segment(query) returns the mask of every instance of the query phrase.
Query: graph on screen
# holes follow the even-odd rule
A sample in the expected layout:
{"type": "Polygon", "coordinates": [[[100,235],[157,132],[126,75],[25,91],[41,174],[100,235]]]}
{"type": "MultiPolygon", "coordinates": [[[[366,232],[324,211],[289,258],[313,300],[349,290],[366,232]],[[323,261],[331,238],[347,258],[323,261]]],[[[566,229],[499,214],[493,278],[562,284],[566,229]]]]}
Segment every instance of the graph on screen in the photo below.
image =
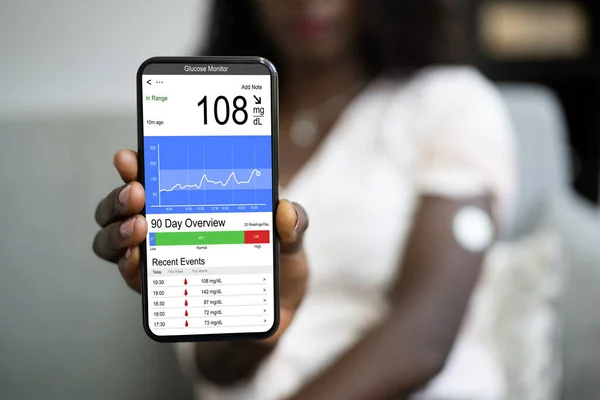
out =
{"type": "Polygon", "coordinates": [[[272,210],[271,138],[267,136],[214,136],[150,137],[146,136],[145,141],[145,178],[147,197],[146,210],[147,214],[216,212],[264,212],[272,210]]]}

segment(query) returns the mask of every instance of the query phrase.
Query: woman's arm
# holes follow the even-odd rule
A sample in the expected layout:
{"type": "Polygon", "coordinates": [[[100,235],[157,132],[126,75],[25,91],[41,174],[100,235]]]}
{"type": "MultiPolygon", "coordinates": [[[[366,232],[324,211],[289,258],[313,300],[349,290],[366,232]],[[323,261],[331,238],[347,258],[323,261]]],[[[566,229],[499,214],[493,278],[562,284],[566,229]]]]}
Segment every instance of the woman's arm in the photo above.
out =
{"type": "Polygon", "coordinates": [[[480,207],[491,214],[490,198],[475,198],[467,200],[457,200],[435,197],[424,197],[419,208],[407,246],[401,274],[394,291],[394,307],[391,315],[382,325],[375,329],[323,373],[308,384],[291,399],[298,400],[311,399],[344,400],[384,399],[394,396],[404,397],[421,388],[442,369],[456,337],[482,266],[483,253],[472,253],[460,247],[453,238],[452,225],[456,212],[468,205],[480,207]]]}

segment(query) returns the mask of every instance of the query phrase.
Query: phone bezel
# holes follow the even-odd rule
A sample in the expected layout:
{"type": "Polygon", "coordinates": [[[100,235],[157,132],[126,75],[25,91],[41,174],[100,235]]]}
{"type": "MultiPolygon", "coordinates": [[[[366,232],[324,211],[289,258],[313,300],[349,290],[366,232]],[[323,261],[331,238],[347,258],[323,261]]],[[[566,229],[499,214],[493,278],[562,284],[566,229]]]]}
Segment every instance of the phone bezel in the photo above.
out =
{"type": "MultiPolygon", "coordinates": [[[[155,334],[149,327],[148,304],[149,300],[148,291],[146,240],[140,244],[141,281],[143,311],[143,325],[145,333],[152,339],[160,343],[177,342],[192,342],[238,340],[258,340],[270,338],[277,330],[280,322],[279,301],[279,240],[275,228],[275,213],[279,200],[279,179],[278,172],[279,168],[278,155],[279,116],[278,109],[278,74],[273,64],[267,59],[260,57],[218,57],[198,56],[196,57],[153,57],[143,62],[137,72],[137,118],[138,140],[138,180],[145,188],[144,153],[144,125],[142,87],[142,77],[144,69],[150,64],[161,63],[181,64],[204,63],[235,64],[262,64],[268,69],[271,80],[271,96],[272,132],[271,136],[272,186],[272,194],[273,209],[272,213],[273,239],[273,285],[274,289],[273,300],[274,314],[273,325],[265,332],[224,333],[220,334],[171,335],[161,336],[155,334]]],[[[146,218],[146,210],[145,205],[141,213],[146,218]]]]}

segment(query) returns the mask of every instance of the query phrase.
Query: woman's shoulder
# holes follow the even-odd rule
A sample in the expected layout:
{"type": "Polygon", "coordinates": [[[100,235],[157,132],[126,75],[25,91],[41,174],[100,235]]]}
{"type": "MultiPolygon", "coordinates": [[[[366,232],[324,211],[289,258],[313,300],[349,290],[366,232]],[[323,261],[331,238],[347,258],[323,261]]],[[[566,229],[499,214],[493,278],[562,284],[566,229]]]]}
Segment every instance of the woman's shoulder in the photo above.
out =
{"type": "Polygon", "coordinates": [[[392,90],[392,95],[387,104],[387,115],[394,122],[399,114],[408,121],[408,134],[420,137],[425,133],[440,132],[447,132],[452,129],[459,130],[468,127],[479,130],[483,133],[491,130],[490,123],[505,136],[510,130],[510,125],[507,108],[500,92],[496,85],[475,68],[470,66],[456,66],[438,65],[424,68],[403,79],[394,79],[387,81],[388,89],[392,90]]]}
{"type": "Polygon", "coordinates": [[[419,69],[408,76],[407,83],[411,86],[418,86],[422,88],[454,88],[458,87],[477,88],[493,88],[493,83],[487,78],[475,67],[468,65],[432,65],[419,69]]]}
{"type": "Polygon", "coordinates": [[[450,82],[456,82],[460,84],[488,84],[489,82],[481,72],[475,67],[468,65],[432,65],[420,69],[413,74],[411,78],[411,81],[421,84],[446,84],[450,82]]]}
{"type": "Polygon", "coordinates": [[[420,191],[433,193],[444,188],[457,192],[460,180],[455,173],[463,171],[462,181],[488,188],[497,195],[501,209],[506,209],[515,187],[515,140],[510,115],[500,92],[496,85],[475,68],[468,66],[432,66],[414,73],[398,90],[397,102],[392,102],[390,113],[391,119],[399,110],[398,105],[408,108],[406,130],[400,134],[395,130],[396,124],[390,123],[386,134],[391,148],[403,137],[408,137],[419,157],[414,171],[420,175],[419,182],[420,191]]]}
{"type": "Polygon", "coordinates": [[[466,65],[451,66],[447,65],[437,65],[424,68],[413,74],[406,83],[405,89],[409,96],[419,97],[422,106],[429,106],[435,108],[463,109],[472,108],[482,111],[486,110],[498,112],[503,112],[503,102],[499,91],[495,84],[474,67],[466,65]]]}
{"type": "Polygon", "coordinates": [[[424,120],[430,123],[438,122],[444,124],[450,117],[453,121],[462,120],[478,120],[489,118],[499,121],[505,121],[507,114],[505,102],[498,87],[476,68],[468,65],[435,65],[423,68],[408,75],[384,75],[374,86],[376,95],[385,98],[386,115],[393,118],[399,114],[410,114],[412,121],[424,120]]]}

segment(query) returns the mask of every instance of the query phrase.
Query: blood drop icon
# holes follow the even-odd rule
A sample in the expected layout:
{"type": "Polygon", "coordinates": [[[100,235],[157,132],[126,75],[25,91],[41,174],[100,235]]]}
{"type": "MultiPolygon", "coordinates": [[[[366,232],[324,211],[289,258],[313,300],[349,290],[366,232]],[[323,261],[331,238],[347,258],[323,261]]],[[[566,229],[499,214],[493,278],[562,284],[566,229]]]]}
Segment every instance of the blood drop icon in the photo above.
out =
{"type": "Polygon", "coordinates": [[[188,312],[186,309],[185,314],[186,318],[188,316],[188,312]]]}
{"type": "Polygon", "coordinates": [[[187,296],[188,292],[187,293],[187,288],[184,292],[184,295],[187,296]]]}
{"type": "Polygon", "coordinates": [[[188,322],[186,319],[185,326],[186,327],[188,327],[188,322]]]}
{"type": "Polygon", "coordinates": [[[184,285],[187,285],[187,279],[184,279],[184,285]]]}
{"type": "Polygon", "coordinates": [[[184,305],[187,306],[188,306],[188,302],[186,299],[184,305]]]}

